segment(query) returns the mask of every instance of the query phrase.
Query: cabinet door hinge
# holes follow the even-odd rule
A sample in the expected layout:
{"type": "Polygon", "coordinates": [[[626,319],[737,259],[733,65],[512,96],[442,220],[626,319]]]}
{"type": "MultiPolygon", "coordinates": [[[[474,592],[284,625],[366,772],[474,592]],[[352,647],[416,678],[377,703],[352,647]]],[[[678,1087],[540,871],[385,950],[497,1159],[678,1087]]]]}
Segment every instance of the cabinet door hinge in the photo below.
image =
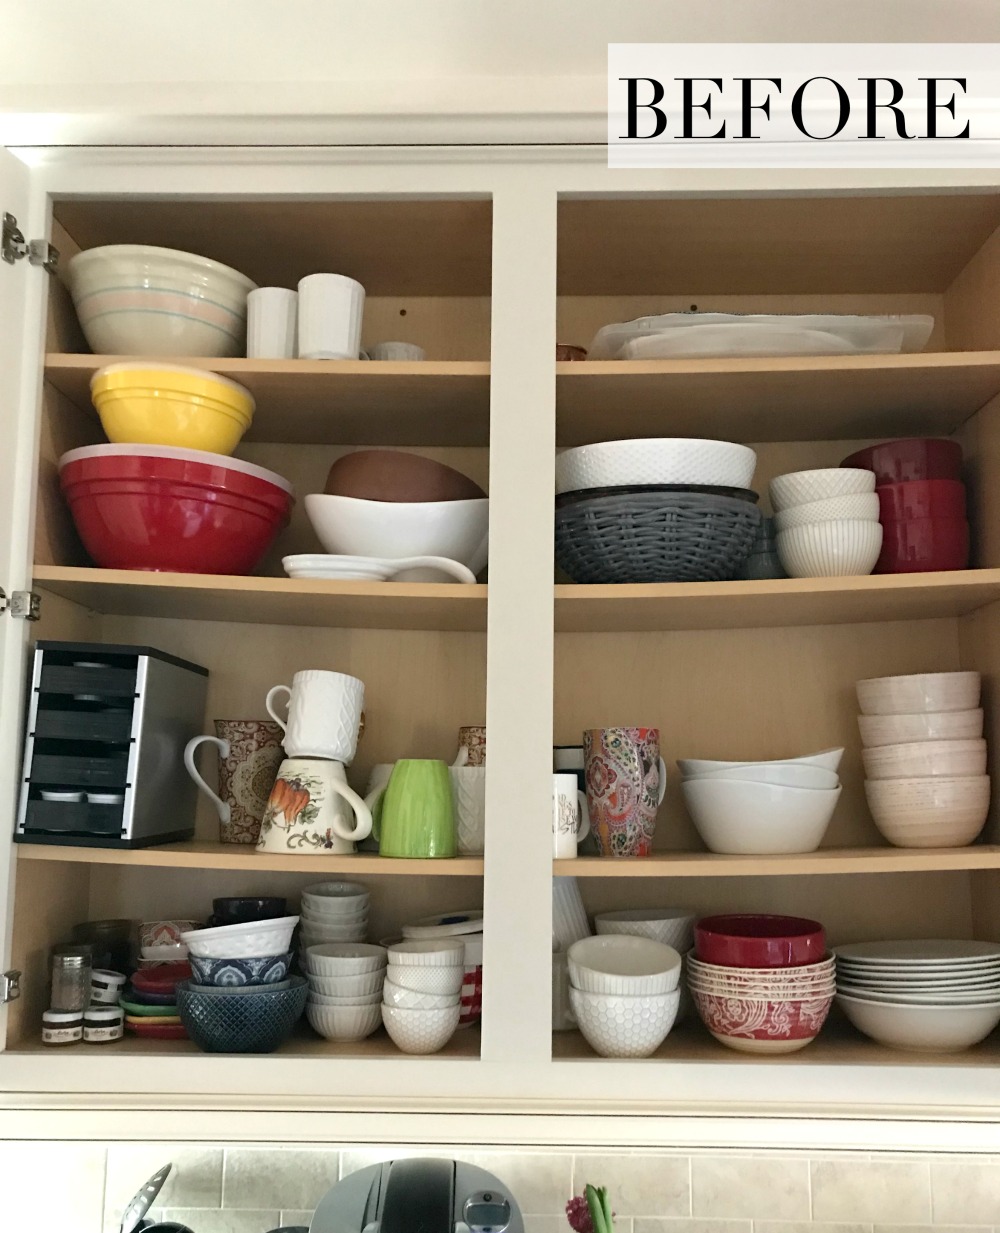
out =
{"type": "Polygon", "coordinates": [[[13,618],[31,621],[37,621],[40,617],[41,597],[38,593],[21,590],[12,592],[9,599],[4,590],[0,587],[0,615],[8,610],[13,618]]]}
{"type": "Polygon", "coordinates": [[[20,998],[20,982],[22,974],[19,970],[8,970],[0,974],[0,1006],[20,998]]]}
{"type": "Polygon", "coordinates": [[[57,270],[60,252],[54,246],[43,240],[26,241],[15,216],[5,211],[2,222],[2,235],[0,235],[0,253],[4,262],[13,264],[27,256],[30,264],[40,266],[52,274],[57,270]]]}

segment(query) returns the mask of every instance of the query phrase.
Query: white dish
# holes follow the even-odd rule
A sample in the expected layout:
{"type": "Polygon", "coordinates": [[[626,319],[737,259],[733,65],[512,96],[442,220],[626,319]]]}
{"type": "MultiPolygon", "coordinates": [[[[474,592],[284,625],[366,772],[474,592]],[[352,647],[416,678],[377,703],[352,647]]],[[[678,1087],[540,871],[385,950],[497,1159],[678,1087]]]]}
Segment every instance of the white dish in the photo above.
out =
{"type": "Polygon", "coordinates": [[[333,911],[348,907],[354,908],[370,901],[370,891],[364,884],[345,880],[334,880],[312,884],[305,887],[301,893],[302,900],[316,900],[320,905],[327,906],[333,911]]]}
{"type": "Polygon", "coordinates": [[[960,939],[902,939],[898,940],[876,941],[841,945],[833,949],[837,960],[845,959],[860,966],[871,965],[910,969],[916,966],[933,966],[995,964],[1000,962],[1000,943],[987,941],[960,939]]]}
{"type": "Polygon", "coordinates": [[[786,507],[775,514],[775,531],[779,532],[793,527],[822,522],[840,520],[860,520],[878,522],[880,509],[878,493],[873,492],[847,494],[840,496],[786,507]]]}
{"type": "Polygon", "coordinates": [[[382,1020],[381,1005],[353,1007],[340,1007],[322,1006],[310,1001],[306,1004],[306,1018],[316,1032],[327,1039],[339,1041],[354,1041],[363,1039],[372,1034],[379,1026],[382,1020]]]}
{"type": "Polygon", "coordinates": [[[409,989],[386,979],[382,992],[382,999],[386,1005],[412,1009],[443,1009],[458,1004],[460,994],[435,994],[409,989]]]}
{"type": "Polygon", "coordinates": [[[556,455],[556,494],[593,488],[649,484],[689,484],[749,488],[756,465],[756,451],[738,443],[692,438],[642,438],[603,442],[568,449],[556,455]]]}
{"type": "Polygon", "coordinates": [[[634,340],[625,344],[616,358],[623,360],[646,360],[666,358],[756,357],[804,355],[811,356],[851,354],[896,354],[902,349],[904,332],[900,326],[885,326],[874,331],[867,345],[859,346],[837,333],[792,325],[771,325],[749,320],[727,324],[697,324],[681,330],[666,331],[634,340]]]}
{"type": "Polygon", "coordinates": [[[680,999],[680,989],[665,994],[627,997],[585,992],[572,987],[569,991],[570,1006],[585,1039],[598,1054],[605,1057],[648,1057],[663,1043],[675,1022],[680,999]]]}
{"type": "Polygon", "coordinates": [[[983,736],[984,711],[980,708],[964,711],[940,712],[919,712],[911,714],[879,715],[858,715],[858,722],[862,743],[867,748],[877,748],[888,745],[905,743],[975,739],[983,736]]]}
{"type": "Polygon", "coordinates": [[[852,1024],[865,1034],[885,1045],[909,1051],[957,1052],[970,1047],[986,1038],[1000,1023],[1000,1002],[956,1007],[915,1006],[875,1002],[838,994],[837,1001],[852,1024]]]}
{"type": "Polygon", "coordinates": [[[388,961],[390,973],[394,967],[399,965],[441,967],[461,966],[464,961],[464,942],[459,938],[438,938],[410,939],[401,941],[388,947],[388,961]]]}
{"type": "Polygon", "coordinates": [[[776,540],[778,556],[787,574],[793,578],[862,576],[871,574],[881,551],[884,530],[878,521],[839,520],[793,527],[777,533],[776,540]]]}
{"type": "Polygon", "coordinates": [[[670,946],[646,938],[627,935],[598,935],[575,942],[568,950],[568,965],[571,985],[589,992],[631,996],[665,994],[675,990],[680,980],[682,963],[680,954],[670,946]]]}
{"type": "Polygon", "coordinates": [[[870,780],[938,777],[956,778],[986,775],[987,747],[985,738],[925,741],[886,745],[861,751],[865,772],[870,780]]]}
{"type": "Polygon", "coordinates": [[[762,762],[742,764],[702,773],[691,778],[722,780],[736,780],[810,789],[831,790],[840,785],[837,773],[811,764],[762,762]]]}
{"type": "Polygon", "coordinates": [[[355,975],[342,975],[330,976],[308,973],[308,978],[310,989],[325,996],[339,997],[368,995],[381,992],[384,981],[384,967],[371,972],[362,973],[355,975]]]}
{"type": "Polygon", "coordinates": [[[387,957],[385,948],[379,945],[359,942],[321,944],[304,949],[304,963],[307,973],[326,976],[357,975],[378,971],[386,967],[387,957]]]}
{"type": "Polygon", "coordinates": [[[856,690],[860,711],[866,715],[909,714],[920,712],[965,712],[978,708],[981,689],[981,674],[973,671],[960,671],[890,676],[866,679],[856,682],[856,690]]]}
{"type": "MultiPolygon", "coordinates": [[[[817,753],[794,758],[755,762],[751,764],[758,767],[769,766],[779,767],[797,765],[805,765],[816,766],[832,772],[837,772],[844,752],[844,747],[825,749],[817,753]]],[[[723,769],[731,769],[747,765],[747,761],[724,761],[700,759],[680,759],[677,764],[684,778],[696,778],[723,769]]]]}
{"type": "Polygon", "coordinates": [[[866,1001],[902,1005],[925,1005],[948,1006],[1000,1004],[1000,982],[987,987],[965,991],[920,990],[890,991],[875,990],[838,981],[837,988],[840,994],[866,1001]]]}
{"type": "Polygon", "coordinates": [[[699,834],[711,851],[728,854],[753,855],[811,852],[819,847],[833,814],[842,788],[829,790],[789,787],[761,783],[701,777],[683,780],[681,788],[685,804],[699,834]]]}
{"type": "Polygon", "coordinates": [[[366,1006],[379,1004],[382,998],[381,990],[369,994],[351,995],[330,995],[324,994],[310,987],[309,1000],[315,1004],[326,1006],[366,1006]]]}
{"type": "Polygon", "coordinates": [[[390,1038],[404,1052],[412,1054],[429,1054],[439,1051],[450,1039],[457,1028],[462,1009],[460,1005],[438,1009],[410,1009],[383,1005],[381,1007],[381,1015],[390,1038]]]}
{"type": "Polygon", "coordinates": [[[773,478],[769,485],[770,500],[775,513],[793,506],[854,494],[874,493],[875,487],[875,472],[857,468],[838,468],[813,469],[787,473],[773,478]]]}
{"type": "Polygon", "coordinates": [[[469,584],[476,581],[475,574],[460,562],[439,556],[414,556],[393,560],[381,558],[327,554],[299,554],[283,557],[282,565],[289,577],[301,579],[317,579],[383,581],[391,580],[402,572],[417,569],[436,572],[440,577],[428,580],[469,584]]]}
{"type": "Polygon", "coordinates": [[[298,916],[284,917],[197,930],[181,933],[181,940],[189,949],[192,954],[199,958],[240,958],[284,954],[290,950],[292,935],[299,920],[298,916]]]}

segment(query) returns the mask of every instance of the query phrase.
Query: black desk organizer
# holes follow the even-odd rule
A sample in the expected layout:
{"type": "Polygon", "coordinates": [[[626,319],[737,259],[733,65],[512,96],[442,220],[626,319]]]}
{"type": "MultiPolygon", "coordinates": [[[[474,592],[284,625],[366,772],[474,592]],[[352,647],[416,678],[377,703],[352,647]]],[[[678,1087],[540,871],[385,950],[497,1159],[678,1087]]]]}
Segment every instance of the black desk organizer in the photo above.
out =
{"type": "Polygon", "coordinates": [[[208,670],[150,647],[40,641],[36,645],[31,677],[21,793],[15,838],[18,842],[109,847],[141,847],[192,837],[197,790],[184,769],[183,754],[187,741],[203,730],[208,670]],[[42,792],[83,793],[82,800],[45,800],[42,792]],[[112,794],[120,799],[104,804],[87,797],[112,794]]]}

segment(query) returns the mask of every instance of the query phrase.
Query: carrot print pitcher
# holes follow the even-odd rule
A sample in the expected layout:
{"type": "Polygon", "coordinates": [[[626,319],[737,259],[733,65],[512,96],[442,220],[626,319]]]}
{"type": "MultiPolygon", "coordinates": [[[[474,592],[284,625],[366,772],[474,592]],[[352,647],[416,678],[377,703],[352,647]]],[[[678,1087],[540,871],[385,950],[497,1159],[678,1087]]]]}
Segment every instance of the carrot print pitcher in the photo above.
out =
{"type": "Polygon", "coordinates": [[[263,816],[257,850],[286,853],[354,853],[355,843],[368,837],[372,827],[372,817],[367,805],[348,785],[343,765],[336,761],[314,758],[289,758],[282,762],[263,816]]]}

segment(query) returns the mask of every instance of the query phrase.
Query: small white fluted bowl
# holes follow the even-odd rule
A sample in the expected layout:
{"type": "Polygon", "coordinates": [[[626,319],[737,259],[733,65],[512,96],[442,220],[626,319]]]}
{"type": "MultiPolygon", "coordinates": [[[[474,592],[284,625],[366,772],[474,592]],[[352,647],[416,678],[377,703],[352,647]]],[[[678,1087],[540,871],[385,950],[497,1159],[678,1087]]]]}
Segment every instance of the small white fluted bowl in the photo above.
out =
{"type": "Polygon", "coordinates": [[[852,519],[878,522],[880,509],[878,493],[873,492],[848,494],[823,500],[789,506],[775,514],[775,530],[779,532],[791,528],[808,524],[845,519],[852,519]]]}
{"type": "Polygon", "coordinates": [[[969,1048],[986,1038],[1000,1023],[1000,1001],[951,1007],[907,1005],[870,1001],[838,994],[837,1001],[851,1023],[869,1037],[889,1047],[910,1051],[956,1052],[969,1048]]]}
{"type": "Polygon", "coordinates": [[[309,1000],[319,1005],[332,1006],[364,1006],[376,1004],[382,1000],[381,990],[370,994],[350,996],[328,996],[310,989],[309,1000]]]}
{"type": "Polygon", "coordinates": [[[772,507],[777,513],[792,506],[854,494],[874,493],[876,480],[874,472],[853,468],[824,468],[787,473],[772,479],[768,487],[772,507]]]}
{"type": "Polygon", "coordinates": [[[390,970],[397,965],[445,968],[464,965],[465,955],[465,944],[462,936],[452,937],[417,939],[405,939],[388,946],[388,962],[390,970]]]}
{"type": "Polygon", "coordinates": [[[981,690],[981,674],[974,671],[959,671],[900,675],[866,679],[856,682],[856,690],[860,711],[865,715],[913,714],[919,712],[964,712],[978,708],[981,690]]]}
{"type": "Polygon", "coordinates": [[[965,711],[943,712],[920,712],[909,714],[881,715],[858,715],[858,723],[863,745],[869,749],[905,743],[979,739],[983,733],[984,711],[980,708],[965,711]]]}
{"type": "Polygon", "coordinates": [[[686,806],[698,833],[711,851],[724,854],[761,855],[810,852],[818,848],[828,827],[842,789],[799,788],[743,781],[697,778],[684,781],[681,786],[686,806]]]}
{"type": "Polygon", "coordinates": [[[946,740],[914,742],[889,745],[861,751],[866,775],[872,780],[924,777],[948,777],[952,778],[984,775],[986,771],[987,749],[985,738],[963,740],[946,740]]]}
{"type": "Polygon", "coordinates": [[[820,523],[813,523],[778,532],[776,537],[777,551],[783,567],[790,577],[797,578],[869,575],[877,562],[881,550],[883,529],[880,523],[860,520],[842,520],[820,523]]]}
{"type": "MultiPolygon", "coordinates": [[[[758,767],[781,767],[799,765],[815,766],[837,773],[844,751],[843,746],[824,750],[795,758],[759,761],[752,764],[758,767]]],[[[726,761],[699,759],[678,759],[678,766],[684,778],[696,778],[722,770],[730,770],[746,765],[745,761],[726,761]]]]}
{"type": "Polygon", "coordinates": [[[459,993],[442,995],[415,991],[398,985],[388,979],[383,986],[382,999],[386,1005],[408,1009],[444,1009],[459,1004],[459,993]]]}
{"type": "Polygon", "coordinates": [[[695,914],[682,909],[671,909],[645,908],[610,912],[596,915],[594,919],[595,928],[598,935],[611,935],[618,934],[648,938],[671,947],[682,955],[692,948],[695,914]]]}
{"type": "Polygon", "coordinates": [[[384,979],[385,968],[380,968],[376,970],[356,975],[344,975],[326,976],[308,973],[309,985],[312,990],[325,996],[343,997],[371,995],[381,991],[384,979]]]}
{"type": "Polygon", "coordinates": [[[556,494],[585,489],[648,484],[679,484],[725,486],[745,489],[750,487],[756,465],[756,454],[751,448],[737,443],[693,438],[643,438],[594,443],[565,450],[556,456],[556,494]]]}
{"type": "Polygon", "coordinates": [[[330,976],[353,976],[380,971],[386,967],[386,950],[382,946],[360,942],[326,943],[306,948],[304,952],[304,966],[309,975],[330,976]]]}
{"type": "Polygon", "coordinates": [[[587,992],[571,987],[569,993],[571,1009],[584,1038],[600,1056],[618,1058],[647,1057],[653,1054],[669,1033],[676,1019],[680,998],[679,988],[665,994],[630,997],[587,992]]]}
{"type": "Polygon", "coordinates": [[[380,1007],[383,1022],[390,1037],[400,1050],[412,1054],[430,1054],[438,1051],[448,1043],[457,1028],[461,1012],[461,1005],[438,1009],[412,1009],[390,1006],[384,1004],[380,1007]]]}
{"type": "Polygon", "coordinates": [[[327,943],[340,942],[363,941],[367,933],[367,927],[363,926],[359,928],[348,930],[313,930],[303,927],[300,934],[301,945],[306,948],[310,948],[327,943]]]}
{"type": "Polygon", "coordinates": [[[809,764],[763,762],[746,764],[704,773],[696,778],[766,783],[780,786],[825,789],[837,788],[839,782],[838,773],[809,764]]]}
{"type": "Polygon", "coordinates": [[[464,977],[464,966],[435,967],[395,964],[387,969],[387,981],[391,981],[394,985],[420,993],[427,993],[439,995],[456,995],[460,992],[464,977]]]}
{"type": "Polygon", "coordinates": [[[290,951],[293,932],[299,920],[298,915],[183,932],[180,936],[190,953],[198,958],[213,959],[248,958],[267,955],[283,954],[290,951]]]}
{"type": "Polygon", "coordinates": [[[350,1007],[320,1005],[310,1000],[306,1006],[306,1016],[310,1024],[316,1032],[327,1039],[339,1041],[354,1041],[363,1039],[372,1034],[379,1026],[382,1020],[380,1004],[350,1007]]]}
{"type": "Polygon", "coordinates": [[[893,845],[906,848],[959,847],[972,843],[982,830],[989,812],[990,796],[990,779],[987,775],[960,778],[924,777],[901,779],[865,780],[865,794],[878,831],[893,845]]]}
{"type": "Polygon", "coordinates": [[[682,963],[680,954],[672,947],[647,938],[628,935],[597,935],[576,942],[568,949],[568,965],[571,984],[576,988],[595,993],[631,996],[665,994],[674,990],[679,983],[682,963]]]}
{"type": "Polygon", "coordinates": [[[356,907],[369,902],[370,892],[363,884],[344,880],[335,880],[312,884],[304,888],[301,893],[303,903],[309,901],[318,910],[328,909],[334,911],[356,907]]]}

